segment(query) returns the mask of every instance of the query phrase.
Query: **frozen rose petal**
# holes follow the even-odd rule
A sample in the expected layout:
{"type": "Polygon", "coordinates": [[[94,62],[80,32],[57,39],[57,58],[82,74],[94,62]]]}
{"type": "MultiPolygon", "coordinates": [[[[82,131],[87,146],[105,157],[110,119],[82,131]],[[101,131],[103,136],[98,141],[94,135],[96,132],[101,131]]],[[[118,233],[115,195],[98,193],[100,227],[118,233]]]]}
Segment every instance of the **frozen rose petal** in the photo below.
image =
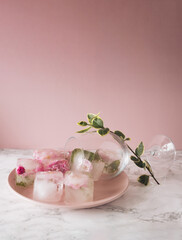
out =
{"type": "Polygon", "coordinates": [[[64,173],[69,170],[70,170],[70,166],[68,160],[62,159],[63,160],[58,160],[53,162],[50,164],[49,165],[47,170],[52,171],[62,171],[60,172],[64,173]]]}
{"type": "Polygon", "coordinates": [[[91,172],[93,168],[92,164],[89,160],[85,159],[82,161],[82,165],[81,163],[80,169],[84,172],[91,172]]]}

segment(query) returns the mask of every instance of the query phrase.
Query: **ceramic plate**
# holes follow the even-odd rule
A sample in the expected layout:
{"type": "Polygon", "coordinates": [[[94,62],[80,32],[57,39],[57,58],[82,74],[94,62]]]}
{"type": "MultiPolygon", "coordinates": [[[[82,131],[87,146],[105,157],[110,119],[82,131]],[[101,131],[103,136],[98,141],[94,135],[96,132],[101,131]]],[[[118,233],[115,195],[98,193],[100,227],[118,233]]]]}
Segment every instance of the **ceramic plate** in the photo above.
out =
{"type": "Polygon", "coordinates": [[[115,200],[120,197],[124,194],[128,186],[128,177],[125,172],[123,172],[119,175],[116,177],[109,180],[102,180],[95,182],[94,187],[94,201],[80,204],[74,204],[70,205],[63,203],[65,202],[51,203],[47,203],[36,201],[33,198],[33,186],[26,187],[18,186],[16,185],[15,180],[16,176],[15,175],[15,170],[14,168],[9,175],[8,180],[9,185],[14,192],[19,196],[23,197],[25,199],[42,204],[50,206],[63,208],[72,209],[90,208],[108,203],[115,200]]]}

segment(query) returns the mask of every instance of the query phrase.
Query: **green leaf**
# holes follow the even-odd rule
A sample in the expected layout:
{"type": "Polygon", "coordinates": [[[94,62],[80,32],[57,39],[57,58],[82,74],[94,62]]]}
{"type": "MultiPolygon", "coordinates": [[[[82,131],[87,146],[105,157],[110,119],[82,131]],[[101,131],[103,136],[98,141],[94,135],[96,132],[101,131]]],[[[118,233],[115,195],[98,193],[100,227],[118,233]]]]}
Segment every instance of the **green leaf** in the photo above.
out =
{"type": "Polygon", "coordinates": [[[101,159],[101,158],[98,152],[96,151],[94,155],[94,161],[100,161],[101,159]]]}
{"type": "Polygon", "coordinates": [[[99,117],[94,117],[91,122],[91,125],[95,128],[103,128],[103,120],[99,117]]]}
{"type": "Polygon", "coordinates": [[[79,148],[77,148],[73,150],[71,154],[71,158],[70,159],[72,164],[75,160],[76,160],[81,156],[82,158],[83,154],[83,150],[79,148]]]}
{"type": "Polygon", "coordinates": [[[87,117],[90,124],[92,120],[95,116],[96,118],[96,115],[91,113],[90,113],[86,115],[88,116],[87,117]]]}
{"type": "Polygon", "coordinates": [[[126,138],[125,141],[130,141],[132,139],[130,138],[126,138]]]}
{"type": "Polygon", "coordinates": [[[132,156],[129,158],[133,161],[138,161],[138,158],[134,157],[136,156],[132,156]]]}
{"type": "Polygon", "coordinates": [[[137,148],[136,147],[135,152],[137,156],[141,156],[142,155],[144,151],[144,146],[142,141],[137,148]]]}
{"type": "Polygon", "coordinates": [[[123,139],[125,139],[125,135],[120,131],[116,130],[114,133],[118,136],[122,138],[123,139]]]}
{"type": "Polygon", "coordinates": [[[16,185],[26,187],[27,184],[24,182],[16,182],[16,185]]]}
{"type": "Polygon", "coordinates": [[[138,178],[138,182],[140,182],[140,183],[145,185],[146,187],[148,185],[149,181],[149,175],[142,175],[138,178]]]}
{"type": "Polygon", "coordinates": [[[83,121],[81,121],[77,123],[78,125],[83,126],[87,126],[88,125],[87,122],[83,121]]]}
{"type": "Polygon", "coordinates": [[[100,134],[98,135],[104,136],[108,134],[109,132],[109,128],[102,128],[104,129],[99,129],[97,132],[100,134]]]}
{"type": "Polygon", "coordinates": [[[118,171],[119,166],[120,164],[120,160],[116,160],[114,161],[109,165],[107,167],[107,172],[109,173],[113,173],[117,171],[118,171]]]}
{"type": "Polygon", "coordinates": [[[86,159],[92,162],[94,160],[95,156],[96,155],[92,152],[85,150],[84,151],[84,155],[86,159]]]}
{"type": "Polygon", "coordinates": [[[134,162],[137,166],[141,168],[145,168],[146,166],[145,162],[139,159],[134,156],[131,156],[130,158],[133,162],[134,160],[134,162]]]}
{"type": "Polygon", "coordinates": [[[84,133],[88,131],[88,130],[92,128],[90,127],[87,128],[76,132],[79,133],[84,133]]]}
{"type": "Polygon", "coordinates": [[[134,160],[134,162],[137,166],[141,168],[145,168],[146,167],[145,162],[138,160],[138,162],[135,162],[134,160]]]}
{"type": "Polygon", "coordinates": [[[146,166],[145,166],[152,174],[153,172],[151,166],[147,160],[144,160],[146,166]]]}

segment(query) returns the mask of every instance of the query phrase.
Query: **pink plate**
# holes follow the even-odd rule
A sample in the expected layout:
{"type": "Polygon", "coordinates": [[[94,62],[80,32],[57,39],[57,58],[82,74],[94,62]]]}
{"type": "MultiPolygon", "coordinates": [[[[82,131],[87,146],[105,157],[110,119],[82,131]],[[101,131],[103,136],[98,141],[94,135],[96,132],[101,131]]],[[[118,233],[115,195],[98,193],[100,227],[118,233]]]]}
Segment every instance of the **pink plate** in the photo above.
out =
{"type": "Polygon", "coordinates": [[[120,197],[124,194],[128,186],[128,177],[125,172],[123,172],[119,175],[116,177],[109,180],[103,180],[96,182],[95,181],[94,190],[94,201],[80,204],[68,205],[63,202],[53,203],[47,203],[36,201],[33,198],[33,186],[26,187],[18,186],[16,185],[15,180],[15,170],[14,168],[9,175],[8,180],[9,185],[14,191],[17,195],[23,197],[28,200],[49,206],[57,207],[62,208],[73,209],[90,208],[108,203],[115,200],[120,197]]]}

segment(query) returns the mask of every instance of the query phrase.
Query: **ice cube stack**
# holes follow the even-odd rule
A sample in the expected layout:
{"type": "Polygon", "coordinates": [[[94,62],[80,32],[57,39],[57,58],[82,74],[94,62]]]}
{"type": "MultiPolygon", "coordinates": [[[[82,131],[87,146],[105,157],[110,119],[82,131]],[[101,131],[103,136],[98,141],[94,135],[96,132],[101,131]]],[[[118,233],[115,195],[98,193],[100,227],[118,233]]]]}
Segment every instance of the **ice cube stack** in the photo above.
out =
{"type": "MultiPolygon", "coordinates": [[[[33,155],[33,159],[17,159],[16,178],[16,184],[26,187],[34,183],[33,190],[33,196],[35,200],[46,202],[51,202],[53,203],[63,201],[67,204],[77,204],[86,202],[93,201],[94,195],[94,181],[99,180],[103,173],[107,171],[108,168],[108,163],[105,163],[99,154],[99,151],[92,152],[87,150],[77,148],[70,152],[66,152],[49,149],[36,150],[33,155]]],[[[115,169],[117,167],[114,165],[115,169]]]]}
{"type": "Polygon", "coordinates": [[[16,177],[16,183],[17,185],[26,186],[33,184],[37,172],[48,171],[59,171],[63,173],[64,173],[70,169],[69,162],[70,153],[69,152],[65,154],[63,151],[59,151],[50,149],[43,149],[41,150],[36,150],[33,155],[33,159],[26,159],[22,158],[17,160],[16,177]]]}

